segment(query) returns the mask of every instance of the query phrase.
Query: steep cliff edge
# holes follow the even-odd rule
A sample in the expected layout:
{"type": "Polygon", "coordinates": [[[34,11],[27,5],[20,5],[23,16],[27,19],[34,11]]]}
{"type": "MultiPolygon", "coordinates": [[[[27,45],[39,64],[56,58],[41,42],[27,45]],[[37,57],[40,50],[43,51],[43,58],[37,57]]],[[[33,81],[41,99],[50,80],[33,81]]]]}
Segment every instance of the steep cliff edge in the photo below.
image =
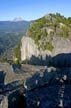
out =
{"type": "Polygon", "coordinates": [[[28,37],[23,37],[21,43],[22,43],[21,48],[21,60],[23,60],[30,59],[32,55],[36,56],[36,58],[39,54],[39,51],[37,46],[32,38],[28,37]]]}
{"type": "Polygon", "coordinates": [[[32,57],[36,57],[37,58],[38,57],[39,59],[41,55],[44,59],[45,55],[51,55],[51,53],[52,52],[48,51],[39,50],[38,46],[36,45],[34,40],[32,38],[25,36],[22,38],[21,44],[22,42],[21,47],[21,59],[22,61],[26,60],[30,60],[32,57]]]}

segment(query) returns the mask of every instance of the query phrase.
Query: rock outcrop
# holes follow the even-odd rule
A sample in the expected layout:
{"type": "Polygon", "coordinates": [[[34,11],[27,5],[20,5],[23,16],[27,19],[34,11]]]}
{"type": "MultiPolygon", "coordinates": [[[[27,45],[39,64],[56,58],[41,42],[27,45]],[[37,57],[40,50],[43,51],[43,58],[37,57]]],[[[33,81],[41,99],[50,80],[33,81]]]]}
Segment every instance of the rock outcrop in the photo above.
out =
{"type": "Polygon", "coordinates": [[[25,35],[22,39],[21,44],[22,44],[21,47],[21,61],[28,60],[29,60],[33,57],[44,60],[50,55],[51,57],[57,55],[57,54],[66,53],[71,53],[71,47],[70,49],[71,45],[71,26],[68,19],[67,19],[59,14],[51,14],[47,15],[47,17],[45,16],[33,22],[30,26],[26,37],[25,35]]]}
{"type": "Polygon", "coordinates": [[[51,51],[47,50],[43,51],[44,50],[39,50],[37,45],[35,43],[33,39],[29,37],[24,36],[22,39],[21,44],[22,42],[21,49],[21,59],[22,61],[27,60],[31,60],[29,59],[33,57],[31,56],[34,56],[40,58],[41,55],[44,60],[48,54],[48,56],[51,55],[49,56],[54,56],[58,54],[65,53],[71,53],[71,47],[70,49],[71,45],[71,41],[69,39],[65,39],[61,38],[62,39],[58,38],[54,38],[52,44],[53,42],[54,49],[51,51]]]}

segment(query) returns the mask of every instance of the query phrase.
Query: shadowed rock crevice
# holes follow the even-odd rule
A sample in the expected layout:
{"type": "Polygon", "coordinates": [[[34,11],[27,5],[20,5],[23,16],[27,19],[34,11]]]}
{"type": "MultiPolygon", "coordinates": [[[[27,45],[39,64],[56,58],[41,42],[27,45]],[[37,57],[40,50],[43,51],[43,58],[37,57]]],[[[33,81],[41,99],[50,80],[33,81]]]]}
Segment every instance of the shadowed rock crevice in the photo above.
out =
{"type": "Polygon", "coordinates": [[[26,97],[18,91],[17,91],[13,93],[8,97],[8,108],[26,108],[26,97]]]}

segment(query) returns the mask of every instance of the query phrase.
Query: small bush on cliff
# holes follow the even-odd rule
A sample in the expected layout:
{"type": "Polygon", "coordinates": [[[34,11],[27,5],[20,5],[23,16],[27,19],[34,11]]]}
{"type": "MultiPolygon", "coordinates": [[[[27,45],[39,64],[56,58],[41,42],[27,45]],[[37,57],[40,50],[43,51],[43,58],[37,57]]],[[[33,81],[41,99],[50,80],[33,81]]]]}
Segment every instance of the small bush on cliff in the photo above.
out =
{"type": "Polygon", "coordinates": [[[47,42],[40,47],[44,50],[48,50],[52,51],[54,47],[53,46],[51,41],[47,42]]]}
{"type": "Polygon", "coordinates": [[[58,33],[60,34],[57,34],[61,37],[68,38],[69,36],[69,31],[67,27],[62,27],[62,31],[58,33]]]}
{"type": "Polygon", "coordinates": [[[19,45],[15,48],[14,52],[14,56],[17,60],[14,62],[19,63],[20,63],[21,59],[21,53],[20,48],[20,44],[17,44],[19,45]]]}
{"type": "Polygon", "coordinates": [[[2,63],[4,61],[2,56],[0,56],[0,63],[2,63]]]}

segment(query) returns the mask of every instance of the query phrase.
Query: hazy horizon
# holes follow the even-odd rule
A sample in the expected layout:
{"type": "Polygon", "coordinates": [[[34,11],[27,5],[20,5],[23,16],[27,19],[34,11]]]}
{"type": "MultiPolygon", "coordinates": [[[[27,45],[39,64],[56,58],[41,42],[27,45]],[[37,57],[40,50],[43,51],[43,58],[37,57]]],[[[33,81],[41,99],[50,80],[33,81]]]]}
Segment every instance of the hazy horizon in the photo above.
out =
{"type": "Polygon", "coordinates": [[[52,1],[46,0],[33,0],[35,1],[31,0],[10,0],[12,1],[6,0],[0,0],[0,21],[6,21],[10,20],[9,21],[14,19],[18,17],[20,17],[27,21],[34,20],[39,18],[49,13],[61,13],[59,14],[66,16],[64,17],[69,17],[71,16],[70,12],[71,8],[71,0],[50,0],[52,1]]]}

